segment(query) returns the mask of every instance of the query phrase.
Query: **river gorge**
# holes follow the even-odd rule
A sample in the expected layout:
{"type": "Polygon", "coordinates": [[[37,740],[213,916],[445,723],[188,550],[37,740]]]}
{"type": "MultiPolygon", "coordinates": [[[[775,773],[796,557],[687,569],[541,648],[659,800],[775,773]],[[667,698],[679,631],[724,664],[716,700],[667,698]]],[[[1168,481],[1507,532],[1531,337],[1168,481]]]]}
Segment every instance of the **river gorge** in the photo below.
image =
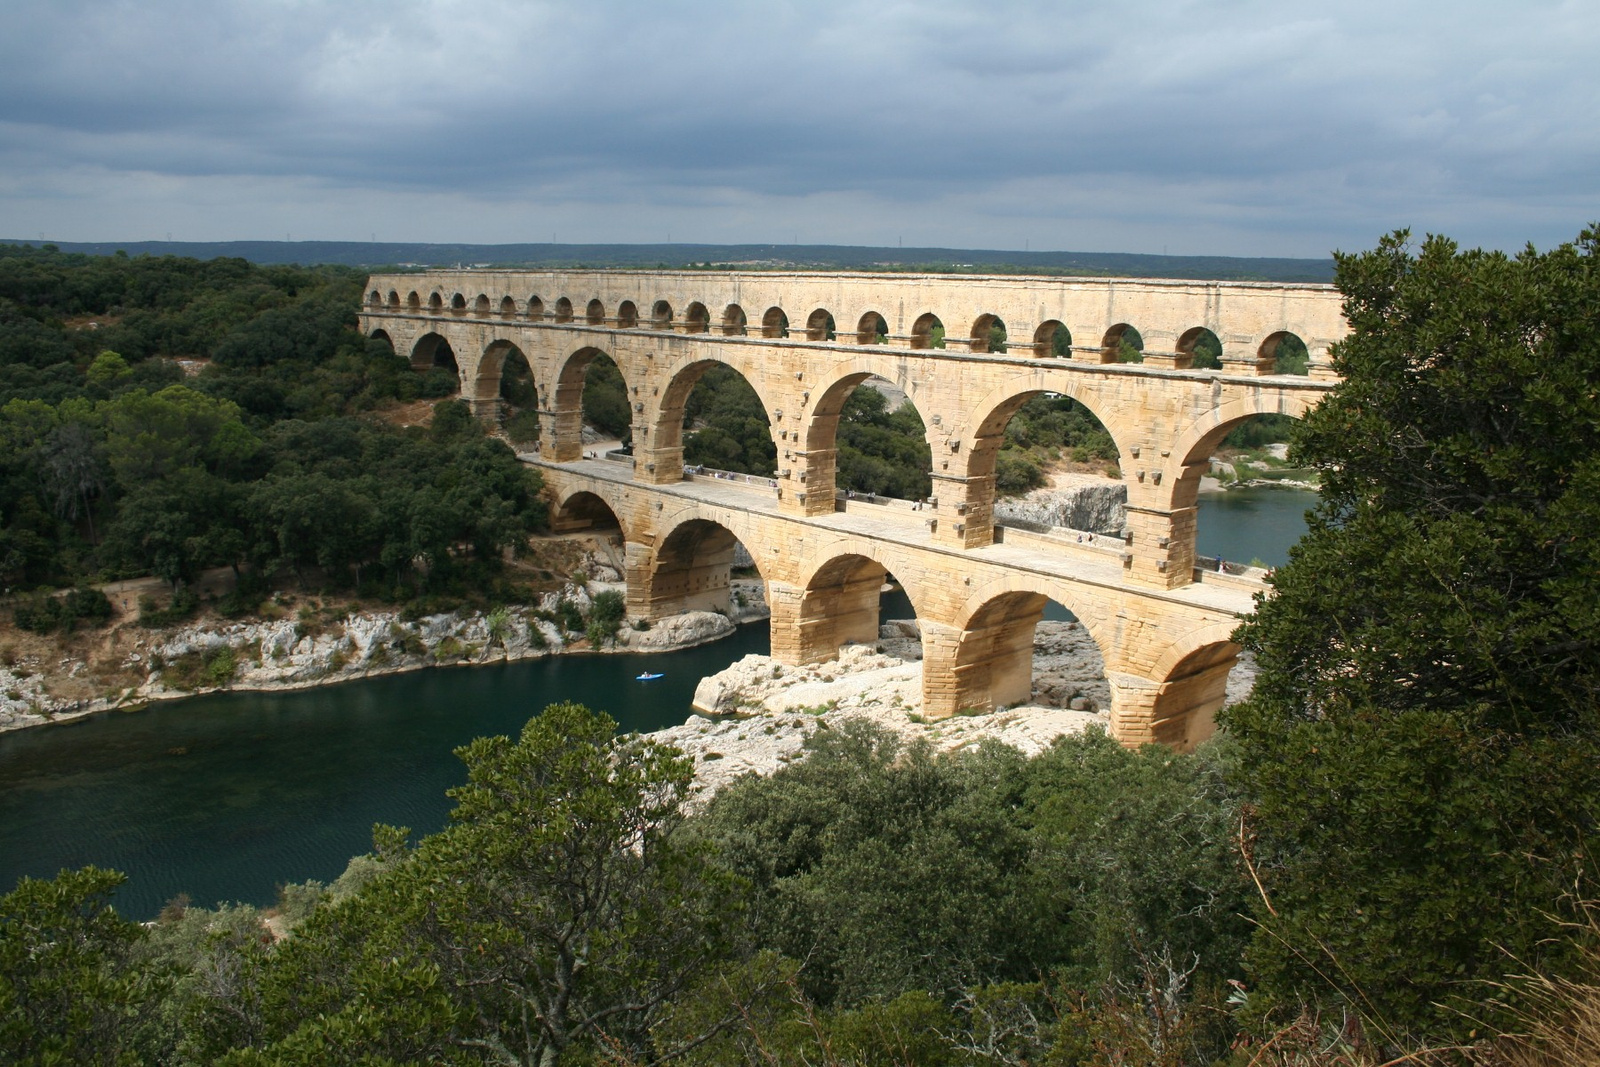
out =
{"type": "MultiPolygon", "coordinates": [[[[135,713],[102,713],[64,724],[0,735],[0,888],[9,888],[21,875],[50,876],[62,868],[91,864],[123,870],[130,876],[116,903],[128,915],[147,919],[179,892],[207,905],[230,900],[269,904],[279,883],[334,878],[351,855],[366,851],[373,822],[408,825],[421,834],[440,828],[451,805],[444,792],[463,777],[451,749],[481,734],[515,733],[528,716],[555,700],[575,700],[610,713],[625,730],[655,731],[685,722],[697,683],[747,655],[767,651],[767,627],[755,622],[712,644],[672,652],[557,656],[484,666],[430,669],[289,692],[226,692],[157,704],[135,713]],[[645,669],[665,676],[644,684],[633,679],[645,669]]],[[[1202,554],[1279,565],[1304,528],[1303,513],[1315,494],[1286,489],[1245,489],[1202,496],[1198,548],[1202,554]]],[[[908,616],[903,598],[885,597],[884,618],[908,616]]],[[[1053,604],[1046,618],[1070,618],[1053,604]]]]}

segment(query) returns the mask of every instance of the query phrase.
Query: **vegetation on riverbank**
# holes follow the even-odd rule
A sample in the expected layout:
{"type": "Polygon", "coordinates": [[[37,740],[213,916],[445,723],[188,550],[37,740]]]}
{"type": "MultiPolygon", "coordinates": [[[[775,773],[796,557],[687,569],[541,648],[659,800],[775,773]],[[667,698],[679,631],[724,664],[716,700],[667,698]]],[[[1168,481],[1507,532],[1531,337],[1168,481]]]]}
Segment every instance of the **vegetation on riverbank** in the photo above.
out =
{"type": "Polygon", "coordinates": [[[242,261],[73,256],[8,246],[0,249],[0,583],[14,590],[154,574],[180,588],[209,566],[248,568],[257,582],[274,573],[299,580],[314,568],[327,583],[400,599],[482,583],[496,572],[504,550],[518,547],[546,521],[539,480],[503,443],[487,438],[459,401],[440,401],[428,429],[398,427],[376,416],[389,406],[454,392],[455,378],[442,367],[418,373],[384,343],[365,340],[353,329],[362,277],[341,268],[256,267],[242,261]]]}
{"type": "Polygon", "coordinates": [[[512,738],[484,738],[459,751],[469,770],[450,827],[414,845],[388,827],[335,887],[287,887],[276,941],[247,915],[174,909],[149,932],[119,919],[106,903],[117,876],[90,870],[24,883],[0,901],[0,1055],[14,1062],[317,1064],[491,1063],[1281,1065],[1592,1062],[1597,1039],[1594,833],[1600,817],[1600,392],[1600,232],[1572,246],[1510,258],[1431,239],[1414,252],[1401,235],[1337,264],[1353,334],[1333,352],[1341,382],[1296,435],[1289,459],[1318,469],[1325,484],[1310,530],[1239,637],[1258,659],[1256,694],[1224,715],[1225,735],[1193,754],[1123,750],[1101,737],[1066,738],[1033,760],[991,745],[938,758],[860,727],[819,731],[804,758],[768,779],[737,782],[697,815],[683,808],[693,769],[681,755],[570,705],[554,705],[512,738]]]}

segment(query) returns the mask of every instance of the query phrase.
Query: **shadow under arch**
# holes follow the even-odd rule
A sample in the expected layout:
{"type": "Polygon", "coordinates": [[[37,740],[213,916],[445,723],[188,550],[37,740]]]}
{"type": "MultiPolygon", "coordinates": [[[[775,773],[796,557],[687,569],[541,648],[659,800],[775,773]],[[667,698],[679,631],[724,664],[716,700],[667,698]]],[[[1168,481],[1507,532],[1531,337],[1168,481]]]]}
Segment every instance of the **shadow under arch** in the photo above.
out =
{"type": "Polygon", "coordinates": [[[864,345],[873,344],[887,344],[889,330],[887,321],[882,314],[874,310],[869,310],[859,318],[855,339],[856,343],[864,345]]]}
{"type": "Polygon", "coordinates": [[[568,533],[580,531],[599,533],[616,532],[625,540],[626,531],[617,512],[605,498],[591,491],[579,490],[559,501],[551,516],[550,522],[552,533],[568,533]]]}
{"type": "Polygon", "coordinates": [[[384,328],[374,328],[368,335],[369,339],[374,340],[382,341],[388,344],[392,350],[395,348],[392,336],[384,328]]]}
{"type": "Polygon", "coordinates": [[[1257,350],[1256,373],[1260,375],[1282,375],[1307,376],[1309,372],[1309,355],[1306,343],[1299,335],[1287,330],[1280,330],[1271,334],[1262,341],[1257,350]]]}
{"type": "Polygon", "coordinates": [[[1178,369],[1203,369],[1222,370],[1222,344],[1213,331],[1202,325],[1183,331],[1176,344],[1176,356],[1174,365],[1178,369]]]}
{"type": "Polygon", "coordinates": [[[428,332],[418,338],[411,350],[410,363],[414,369],[424,372],[436,367],[444,368],[459,380],[460,370],[456,356],[448,340],[442,335],[435,332],[428,332]]]}
{"type": "Polygon", "coordinates": [[[951,669],[955,681],[951,712],[972,708],[986,711],[1033,702],[1064,705],[1080,700],[1100,711],[1111,707],[1111,689],[1106,674],[1106,641],[1063,600],[1047,593],[1009,587],[1016,579],[1002,579],[976,592],[964,607],[951,669]],[[1052,620],[1056,638],[1065,638],[1067,668],[1036,688],[1035,652],[1040,626],[1051,603],[1059,604],[1071,618],[1052,620]]]}
{"type": "Polygon", "coordinates": [[[805,339],[809,341],[832,341],[836,339],[836,325],[834,317],[831,312],[824,308],[819,307],[811,312],[807,318],[805,339]]]}
{"type": "Polygon", "coordinates": [[[1141,332],[1131,324],[1123,321],[1109,327],[1103,336],[1101,343],[1099,362],[1103,364],[1142,362],[1142,354],[1144,343],[1141,332]]]}
{"type": "Polygon", "coordinates": [[[1230,622],[1205,628],[1189,635],[1168,649],[1156,662],[1151,675],[1158,680],[1149,712],[1152,741],[1186,750],[1211,736],[1215,729],[1215,716],[1226,704],[1228,679],[1239,658],[1241,647],[1231,639],[1236,624],[1230,622]]]}
{"type": "Polygon", "coordinates": [[[761,336],[765,338],[784,338],[789,336],[789,319],[781,307],[774,305],[763,314],[761,336]]]}
{"type": "MultiPolygon", "coordinates": [[[[691,514],[659,537],[645,581],[636,584],[629,575],[629,614],[654,620],[690,611],[710,611],[727,614],[732,606],[731,572],[741,540],[734,531],[718,522],[691,514]]],[[[752,553],[747,553],[759,573],[760,565],[752,553]]]]}
{"type": "Polygon", "coordinates": [[[920,592],[898,582],[882,555],[866,543],[840,544],[803,582],[795,625],[795,646],[790,655],[795,663],[823,662],[835,658],[846,644],[874,644],[880,635],[880,610],[886,584],[896,582],[905,593],[915,617],[921,619],[920,592]]]}
{"type": "Polygon", "coordinates": [[[1037,357],[1067,359],[1072,358],[1072,336],[1070,331],[1062,321],[1055,319],[1049,319],[1040,324],[1035,330],[1033,344],[1033,354],[1037,357]]]}
{"type": "Polygon", "coordinates": [[[974,353],[988,353],[1003,354],[1007,352],[1007,330],[1004,322],[998,315],[991,313],[984,313],[974,321],[970,331],[970,350],[974,353]]]}

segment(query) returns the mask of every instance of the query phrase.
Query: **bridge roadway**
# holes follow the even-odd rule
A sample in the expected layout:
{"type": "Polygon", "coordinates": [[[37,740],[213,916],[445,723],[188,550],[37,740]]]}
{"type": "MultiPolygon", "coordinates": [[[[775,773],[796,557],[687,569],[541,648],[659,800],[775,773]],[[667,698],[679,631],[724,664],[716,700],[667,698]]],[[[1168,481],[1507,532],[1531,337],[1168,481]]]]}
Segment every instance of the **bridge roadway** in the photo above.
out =
{"type": "Polygon", "coordinates": [[[777,488],[704,477],[654,485],[635,481],[631,464],[588,458],[556,463],[526,453],[521,458],[540,469],[558,504],[557,522],[567,528],[619,526],[624,537],[629,616],[656,620],[686,610],[727,609],[734,538],[746,545],[767,587],[774,658],[791,664],[831,659],[844,642],[877,640],[878,591],[887,575],[901,582],[915,610],[922,633],[924,710],[930,718],[1024,702],[1031,695],[1033,634],[1048,598],[1074,612],[1101,649],[1112,694],[1111,732],[1125,743],[1158,742],[1188,748],[1209,734],[1237,648],[1227,639],[1262,584],[1234,577],[1197,575],[1191,584],[1169,590],[1127,580],[1122,542],[1104,537],[1095,546],[1003,529],[1001,542],[967,549],[938,540],[931,528],[938,520],[901,502],[850,501],[831,514],[798,515],[782,508],[777,488]]]}

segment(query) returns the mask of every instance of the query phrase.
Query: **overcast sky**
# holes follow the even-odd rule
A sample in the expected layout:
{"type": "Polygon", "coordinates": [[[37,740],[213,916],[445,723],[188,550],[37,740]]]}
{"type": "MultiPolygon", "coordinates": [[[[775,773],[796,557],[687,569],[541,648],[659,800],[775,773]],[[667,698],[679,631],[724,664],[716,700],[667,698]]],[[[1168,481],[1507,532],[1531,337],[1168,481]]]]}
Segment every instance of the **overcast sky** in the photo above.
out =
{"type": "Polygon", "coordinates": [[[761,2],[433,0],[6,0],[0,45],[0,237],[71,240],[307,239],[496,242],[794,242],[1307,257],[1363,248],[1398,226],[1507,249],[1566,241],[1600,215],[1600,3],[1593,1],[1230,0],[761,2]]]}

